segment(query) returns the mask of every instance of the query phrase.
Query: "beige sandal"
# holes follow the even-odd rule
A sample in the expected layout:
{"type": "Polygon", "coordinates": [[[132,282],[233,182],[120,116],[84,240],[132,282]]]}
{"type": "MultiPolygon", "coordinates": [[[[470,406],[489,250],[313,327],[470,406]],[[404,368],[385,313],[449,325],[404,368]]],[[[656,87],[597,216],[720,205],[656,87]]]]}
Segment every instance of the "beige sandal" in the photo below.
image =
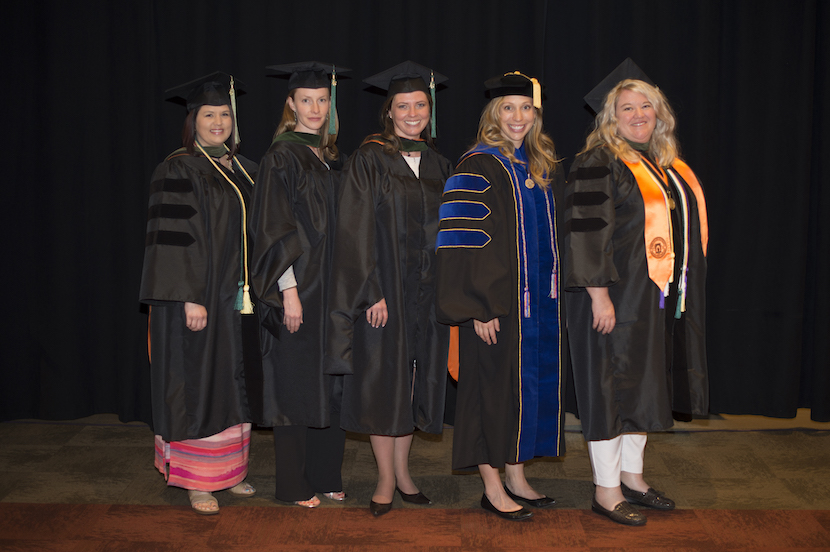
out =
{"type": "Polygon", "coordinates": [[[219,513],[219,507],[218,502],[212,494],[208,492],[189,490],[188,495],[192,509],[201,515],[214,515],[219,513]]]}
{"type": "Polygon", "coordinates": [[[235,497],[246,498],[253,497],[256,493],[256,489],[252,485],[244,481],[226,490],[235,497]]]}

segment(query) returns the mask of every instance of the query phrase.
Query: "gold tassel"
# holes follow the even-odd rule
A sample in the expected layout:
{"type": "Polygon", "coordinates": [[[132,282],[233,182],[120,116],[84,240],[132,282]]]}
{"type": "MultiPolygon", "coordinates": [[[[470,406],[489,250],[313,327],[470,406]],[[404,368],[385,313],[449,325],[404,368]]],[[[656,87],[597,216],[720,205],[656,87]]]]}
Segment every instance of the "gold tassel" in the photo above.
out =
{"type": "Polygon", "coordinates": [[[254,307],[250,295],[250,286],[246,284],[243,288],[243,307],[240,314],[254,314],[254,307]]]}
{"type": "Polygon", "coordinates": [[[232,76],[230,78],[230,88],[229,93],[234,120],[234,128],[235,144],[237,145],[241,142],[241,138],[239,134],[238,121],[236,102],[236,95],[234,85],[234,80],[232,76]]]}
{"type": "Polygon", "coordinates": [[[541,108],[542,104],[542,99],[541,86],[539,82],[536,78],[531,78],[533,89],[532,94],[533,92],[533,104],[536,109],[541,108]]]}

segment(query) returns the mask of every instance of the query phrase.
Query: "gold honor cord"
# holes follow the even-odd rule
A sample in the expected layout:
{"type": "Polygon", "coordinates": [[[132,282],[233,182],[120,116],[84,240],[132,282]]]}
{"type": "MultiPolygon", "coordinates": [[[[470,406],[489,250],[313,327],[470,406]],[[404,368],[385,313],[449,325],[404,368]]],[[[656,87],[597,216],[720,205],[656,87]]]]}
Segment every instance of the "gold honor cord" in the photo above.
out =
{"type": "MultiPolygon", "coordinates": [[[[239,197],[242,213],[242,225],[243,273],[244,277],[243,294],[243,305],[241,310],[241,314],[254,314],[253,304],[250,297],[250,290],[248,268],[247,263],[248,259],[247,242],[247,215],[244,197],[237,186],[207,153],[200,144],[196,140],[195,144],[203,155],[209,160],[214,167],[225,179],[231,186],[239,197]]],[[[253,180],[234,156],[230,159],[240,167],[247,178],[253,185],[253,180]]]]}

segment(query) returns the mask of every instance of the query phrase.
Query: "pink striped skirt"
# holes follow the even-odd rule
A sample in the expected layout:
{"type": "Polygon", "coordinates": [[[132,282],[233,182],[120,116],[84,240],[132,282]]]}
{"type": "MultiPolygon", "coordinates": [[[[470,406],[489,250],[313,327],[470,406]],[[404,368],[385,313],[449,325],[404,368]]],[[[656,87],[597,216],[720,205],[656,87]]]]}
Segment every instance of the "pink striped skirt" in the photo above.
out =
{"type": "Polygon", "coordinates": [[[155,467],[164,475],[168,485],[180,487],[185,489],[211,492],[230,488],[243,481],[247,475],[251,426],[249,422],[230,427],[219,433],[205,438],[170,442],[165,442],[159,435],[155,435],[155,467]]]}

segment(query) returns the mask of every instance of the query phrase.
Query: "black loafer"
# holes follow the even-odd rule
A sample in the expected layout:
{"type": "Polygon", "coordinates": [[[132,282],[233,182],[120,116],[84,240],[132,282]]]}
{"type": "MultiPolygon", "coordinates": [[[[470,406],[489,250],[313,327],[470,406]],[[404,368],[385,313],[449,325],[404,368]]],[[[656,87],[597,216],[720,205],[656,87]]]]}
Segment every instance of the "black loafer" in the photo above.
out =
{"type": "Polygon", "coordinates": [[[646,523],[647,518],[633,507],[626,502],[622,502],[616,505],[614,509],[610,511],[599,505],[595,497],[592,500],[592,511],[603,516],[607,517],[613,521],[624,525],[633,526],[641,526],[646,523]]]}
{"type": "Polygon", "coordinates": [[[506,485],[503,486],[508,496],[515,501],[522,501],[531,506],[537,508],[543,508],[555,505],[556,503],[555,499],[545,496],[541,498],[537,499],[530,499],[526,498],[516,495],[508,489],[506,485]]]}
{"type": "Polygon", "coordinates": [[[377,503],[372,500],[370,502],[369,508],[372,514],[376,517],[378,517],[387,513],[392,509],[392,502],[385,504],[377,503]]]}
{"type": "Polygon", "coordinates": [[[484,493],[481,500],[481,506],[482,508],[495,514],[504,519],[515,521],[519,521],[526,520],[532,517],[533,513],[523,508],[519,510],[510,512],[504,512],[499,510],[493,505],[484,493]]]}
{"type": "Polygon", "coordinates": [[[675,502],[664,496],[661,492],[649,487],[648,491],[644,493],[633,490],[629,488],[625,485],[621,484],[622,493],[628,502],[657,509],[666,510],[671,510],[675,508],[675,502]]]}
{"type": "Polygon", "coordinates": [[[403,501],[415,504],[426,505],[432,504],[431,500],[420,492],[413,494],[406,494],[396,487],[397,492],[399,493],[403,501]]]}

